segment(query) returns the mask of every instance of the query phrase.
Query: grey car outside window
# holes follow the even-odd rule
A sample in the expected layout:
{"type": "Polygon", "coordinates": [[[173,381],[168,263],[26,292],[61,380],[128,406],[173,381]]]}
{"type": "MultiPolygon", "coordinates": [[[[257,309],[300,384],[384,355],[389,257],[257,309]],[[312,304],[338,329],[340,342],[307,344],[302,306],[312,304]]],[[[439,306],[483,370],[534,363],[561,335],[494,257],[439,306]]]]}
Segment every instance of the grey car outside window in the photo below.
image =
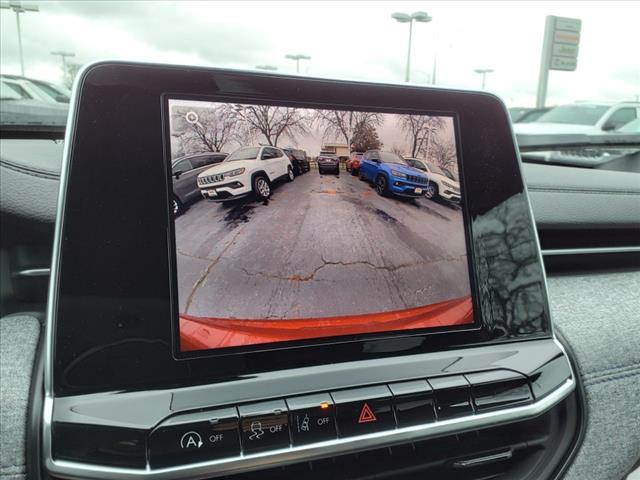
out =
{"type": "Polygon", "coordinates": [[[276,158],[283,155],[280,151],[274,148],[266,147],[263,151],[261,158],[263,160],[269,159],[276,158]]]}
{"type": "Polygon", "coordinates": [[[183,173],[193,169],[192,163],[187,159],[185,159],[175,164],[172,170],[174,174],[179,173],[183,173]]]}

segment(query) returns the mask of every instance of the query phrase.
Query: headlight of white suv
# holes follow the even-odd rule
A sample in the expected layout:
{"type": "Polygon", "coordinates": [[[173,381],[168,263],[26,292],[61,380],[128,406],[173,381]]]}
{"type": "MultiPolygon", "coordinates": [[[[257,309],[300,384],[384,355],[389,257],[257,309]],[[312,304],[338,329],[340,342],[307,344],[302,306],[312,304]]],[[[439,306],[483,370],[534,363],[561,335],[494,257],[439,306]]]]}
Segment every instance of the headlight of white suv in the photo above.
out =
{"type": "Polygon", "coordinates": [[[408,176],[404,173],[392,169],[391,172],[392,176],[399,178],[406,179],[407,177],[408,176]]]}
{"type": "Polygon", "coordinates": [[[456,189],[458,188],[454,185],[450,183],[443,181],[442,184],[448,188],[452,189],[456,189]]]}
{"type": "Polygon", "coordinates": [[[245,172],[245,168],[240,168],[222,173],[223,177],[232,177],[240,175],[244,173],[245,172]]]}

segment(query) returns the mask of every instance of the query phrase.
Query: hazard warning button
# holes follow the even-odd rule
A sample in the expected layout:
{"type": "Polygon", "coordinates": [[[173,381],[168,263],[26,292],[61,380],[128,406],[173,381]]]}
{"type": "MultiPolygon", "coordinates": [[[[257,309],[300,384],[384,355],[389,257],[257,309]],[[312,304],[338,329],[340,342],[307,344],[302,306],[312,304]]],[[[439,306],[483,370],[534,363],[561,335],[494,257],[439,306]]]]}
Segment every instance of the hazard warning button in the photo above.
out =
{"type": "Polygon", "coordinates": [[[386,430],[393,430],[396,426],[391,402],[392,396],[387,386],[369,387],[331,392],[335,404],[337,424],[339,437],[345,437],[364,434],[386,430]]]}

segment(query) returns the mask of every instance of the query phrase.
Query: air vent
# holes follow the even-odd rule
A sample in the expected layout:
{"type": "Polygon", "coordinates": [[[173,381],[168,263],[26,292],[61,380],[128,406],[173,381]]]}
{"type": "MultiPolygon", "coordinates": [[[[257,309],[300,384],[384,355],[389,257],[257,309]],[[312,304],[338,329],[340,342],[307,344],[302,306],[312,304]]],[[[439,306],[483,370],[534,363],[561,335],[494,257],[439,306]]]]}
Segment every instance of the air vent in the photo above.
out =
{"type": "Polygon", "coordinates": [[[531,420],[470,432],[321,460],[227,477],[228,480],[270,480],[286,478],[302,478],[306,480],[332,479],[337,480],[406,480],[418,478],[429,478],[467,480],[481,480],[515,478],[528,479],[548,478],[557,468],[573,442],[577,418],[575,404],[576,400],[573,395],[545,414],[531,420]]]}

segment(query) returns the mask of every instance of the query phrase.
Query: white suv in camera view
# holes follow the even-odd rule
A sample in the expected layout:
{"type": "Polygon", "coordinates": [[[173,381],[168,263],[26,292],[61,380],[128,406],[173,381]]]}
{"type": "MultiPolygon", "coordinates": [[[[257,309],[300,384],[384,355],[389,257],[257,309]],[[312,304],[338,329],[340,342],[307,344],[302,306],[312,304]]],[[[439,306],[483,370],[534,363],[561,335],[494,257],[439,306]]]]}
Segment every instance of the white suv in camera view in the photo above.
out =
{"type": "Polygon", "coordinates": [[[202,195],[206,199],[214,201],[222,201],[236,199],[247,196],[253,193],[260,200],[268,199],[271,194],[271,186],[274,181],[283,177],[290,181],[294,180],[294,172],[288,156],[280,148],[266,146],[240,148],[227,157],[225,161],[210,168],[198,175],[197,183],[202,195]]]}
{"type": "Polygon", "coordinates": [[[459,182],[450,178],[441,168],[433,164],[417,158],[404,158],[408,163],[415,168],[419,169],[428,173],[430,182],[425,191],[425,197],[431,199],[439,197],[452,202],[460,202],[461,195],[459,182]]]}

